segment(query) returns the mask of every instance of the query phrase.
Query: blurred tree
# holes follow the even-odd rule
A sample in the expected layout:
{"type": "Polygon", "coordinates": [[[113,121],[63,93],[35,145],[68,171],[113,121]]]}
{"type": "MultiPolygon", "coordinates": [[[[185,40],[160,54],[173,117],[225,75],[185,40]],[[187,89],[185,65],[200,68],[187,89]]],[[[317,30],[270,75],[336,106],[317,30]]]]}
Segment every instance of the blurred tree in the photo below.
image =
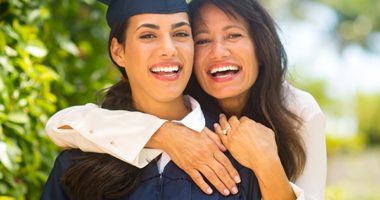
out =
{"type": "Polygon", "coordinates": [[[106,44],[108,31],[104,17],[104,8],[95,0],[16,0],[8,1],[0,0],[0,142],[0,198],[13,197],[17,199],[38,199],[43,185],[51,168],[58,149],[48,140],[43,131],[46,122],[49,116],[58,109],[69,105],[86,103],[94,100],[95,92],[104,87],[115,79],[116,70],[112,74],[110,64],[107,58],[107,48],[106,44]]]}
{"type": "MultiPolygon", "coordinates": [[[[310,11],[319,7],[324,6],[331,10],[336,17],[336,19],[332,19],[335,23],[331,28],[330,32],[336,39],[341,50],[342,50],[347,46],[351,44],[358,44],[368,50],[375,52],[380,52],[379,42],[380,43],[380,0],[269,0],[267,1],[263,1],[271,10],[272,14],[282,17],[300,20],[305,20],[310,17],[310,11]]],[[[332,23],[330,21],[325,23],[332,23]]]]}
{"type": "Polygon", "coordinates": [[[356,100],[356,110],[359,123],[359,133],[363,135],[367,138],[367,142],[371,145],[380,145],[380,93],[375,94],[358,94],[356,100]]]}
{"type": "Polygon", "coordinates": [[[373,45],[375,34],[380,35],[380,0],[313,0],[329,6],[334,9],[338,17],[337,23],[335,26],[334,31],[340,40],[343,47],[352,43],[358,43],[367,49],[373,50],[374,46],[373,45]]]}
{"type": "Polygon", "coordinates": [[[296,87],[302,90],[309,92],[318,102],[318,103],[323,110],[328,110],[333,111],[334,109],[335,103],[331,97],[327,94],[327,88],[328,86],[326,81],[321,79],[314,79],[310,77],[304,77],[297,74],[296,75],[294,71],[290,71],[290,74],[288,78],[290,83],[296,87]]]}
{"type": "Polygon", "coordinates": [[[298,85],[299,88],[305,90],[309,92],[317,99],[318,99],[318,103],[321,107],[322,108],[326,109],[332,105],[333,101],[327,94],[326,91],[327,91],[326,87],[328,87],[326,82],[323,80],[315,80],[310,79],[309,81],[305,82],[305,81],[298,85]]]}

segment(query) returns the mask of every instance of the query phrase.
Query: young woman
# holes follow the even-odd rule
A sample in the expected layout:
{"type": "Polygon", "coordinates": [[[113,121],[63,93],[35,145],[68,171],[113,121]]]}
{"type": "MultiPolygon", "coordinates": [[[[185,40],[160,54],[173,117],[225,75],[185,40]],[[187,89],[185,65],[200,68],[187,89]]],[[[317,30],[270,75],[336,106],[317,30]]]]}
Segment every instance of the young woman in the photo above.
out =
{"type": "MultiPolygon", "coordinates": [[[[108,3],[107,19],[111,28],[109,50],[112,60],[125,74],[125,78],[110,88],[102,105],[105,109],[118,110],[126,109],[139,111],[181,124],[196,131],[201,131],[205,125],[211,126],[216,120],[207,115],[204,116],[198,103],[191,97],[182,95],[192,71],[194,46],[187,10],[186,1],[174,0],[114,0],[108,3]]],[[[56,160],[54,167],[45,186],[41,199],[134,199],[138,200],[165,199],[261,199],[257,180],[253,172],[239,164],[228,154],[231,160],[226,159],[245,177],[239,187],[240,193],[235,196],[224,197],[217,193],[210,195],[203,193],[187,175],[171,161],[169,156],[165,153],[145,167],[140,169],[106,154],[86,153],[79,150],[69,150],[61,153],[56,160]]],[[[108,147],[118,143],[118,141],[113,141],[108,147]]]]}
{"type": "MultiPolygon", "coordinates": [[[[216,125],[216,130],[225,146],[240,163],[254,171],[258,177],[262,194],[264,199],[323,199],[326,174],[326,150],[324,136],[324,116],[318,105],[310,94],[294,88],[285,82],[286,64],[286,55],[276,32],[272,19],[256,0],[231,1],[227,0],[192,0],[191,5],[195,46],[195,74],[187,88],[187,92],[200,101],[204,109],[213,114],[225,113],[229,116],[229,120],[224,116],[220,116],[220,125],[216,125]],[[299,187],[287,182],[295,182],[299,187]]],[[[48,122],[46,131],[58,145],[66,147],[78,147],[86,151],[105,152],[140,167],[149,163],[144,159],[159,155],[162,151],[155,151],[161,149],[167,152],[176,164],[189,174],[201,189],[206,192],[209,187],[200,177],[201,172],[219,191],[232,190],[233,186],[230,181],[235,175],[229,164],[219,161],[228,173],[217,173],[212,166],[218,159],[206,152],[218,145],[220,149],[224,149],[217,139],[213,138],[216,144],[205,147],[201,146],[207,139],[201,138],[192,131],[170,122],[139,113],[129,112],[117,113],[98,108],[93,105],[69,108],[58,113],[48,122]],[[120,145],[110,148],[105,145],[112,139],[120,145]],[[116,124],[115,119],[123,120],[124,124],[116,124]],[[136,125],[135,120],[149,127],[136,125]],[[96,138],[90,137],[91,133],[96,134],[96,138]],[[135,139],[136,134],[141,139],[135,139]]]]}

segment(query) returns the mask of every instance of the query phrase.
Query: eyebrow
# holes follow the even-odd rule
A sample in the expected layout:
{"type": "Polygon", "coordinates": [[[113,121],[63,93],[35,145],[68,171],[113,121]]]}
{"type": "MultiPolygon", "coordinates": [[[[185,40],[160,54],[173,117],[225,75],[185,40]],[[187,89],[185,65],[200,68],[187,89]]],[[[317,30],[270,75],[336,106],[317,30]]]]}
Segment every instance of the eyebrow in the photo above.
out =
{"type": "Polygon", "coordinates": [[[199,31],[195,32],[193,37],[197,36],[198,35],[203,33],[207,33],[208,32],[207,29],[208,28],[204,29],[203,29],[199,31]]]}
{"type": "Polygon", "coordinates": [[[145,23],[146,24],[143,24],[136,28],[136,31],[139,29],[144,27],[154,29],[159,30],[160,28],[158,25],[145,23]]]}
{"type": "Polygon", "coordinates": [[[190,24],[186,22],[180,22],[176,23],[172,25],[172,29],[178,28],[184,26],[189,26],[190,28],[190,24]]]}
{"type": "MultiPolygon", "coordinates": [[[[230,25],[225,27],[221,30],[225,31],[232,28],[236,28],[244,31],[248,31],[246,29],[240,26],[236,25],[230,25]]],[[[202,33],[208,33],[208,28],[203,28],[205,29],[201,29],[200,31],[195,32],[194,37],[202,33]]]]}
{"type": "Polygon", "coordinates": [[[225,30],[223,31],[233,28],[238,28],[236,29],[246,30],[246,28],[236,25],[230,25],[225,27],[221,30],[225,30]]]}
{"type": "MultiPolygon", "coordinates": [[[[144,27],[147,28],[158,30],[160,29],[160,26],[159,26],[155,24],[152,24],[146,23],[144,24],[143,24],[136,28],[136,32],[139,29],[144,27]]],[[[190,24],[186,22],[179,22],[177,23],[176,23],[172,25],[171,26],[172,29],[178,28],[184,26],[189,26],[190,28],[190,24]]]]}

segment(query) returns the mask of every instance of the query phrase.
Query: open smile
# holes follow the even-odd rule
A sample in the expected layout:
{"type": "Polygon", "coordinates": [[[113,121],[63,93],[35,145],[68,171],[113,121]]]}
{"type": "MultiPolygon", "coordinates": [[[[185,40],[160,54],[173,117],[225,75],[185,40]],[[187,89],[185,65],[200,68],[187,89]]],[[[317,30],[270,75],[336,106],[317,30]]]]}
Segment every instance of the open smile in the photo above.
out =
{"type": "Polygon", "coordinates": [[[177,80],[182,69],[183,68],[181,64],[177,63],[171,63],[167,64],[159,64],[155,65],[149,69],[152,74],[157,78],[160,80],[166,81],[170,81],[177,80]]]}
{"type": "Polygon", "coordinates": [[[218,64],[218,65],[211,66],[207,72],[210,77],[212,77],[213,80],[220,82],[227,81],[231,80],[237,76],[241,70],[241,67],[237,65],[233,64],[226,64],[222,65],[218,64]]]}

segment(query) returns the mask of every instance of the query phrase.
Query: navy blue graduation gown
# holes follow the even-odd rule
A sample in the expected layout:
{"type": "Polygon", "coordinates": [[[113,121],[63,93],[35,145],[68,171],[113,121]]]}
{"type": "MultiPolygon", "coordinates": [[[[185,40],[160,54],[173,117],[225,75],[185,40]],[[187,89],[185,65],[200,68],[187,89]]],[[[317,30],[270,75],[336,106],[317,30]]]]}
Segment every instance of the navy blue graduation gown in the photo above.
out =
{"type": "MultiPolygon", "coordinates": [[[[238,171],[242,180],[238,187],[239,193],[235,195],[223,196],[213,187],[214,193],[210,195],[203,193],[187,174],[171,161],[165,166],[164,170],[160,175],[156,162],[152,162],[142,169],[142,179],[135,191],[128,197],[120,198],[124,200],[239,200],[260,200],[261,196],[256,176],[251,170],[242,166],[227,152],[226,154],[234,166],[238,171]]],[[[54,166],[43,189],[41,200],[68,200],[70,199],[60,183],[60,178],[70,166],[72,158],[79,156],[82,152],[77,149],[62,151],[55,161],[54,166]]],[[[212,126],[216,118],[209,113],[205,112],[206,126],[213,130],[212,126]]]]}

